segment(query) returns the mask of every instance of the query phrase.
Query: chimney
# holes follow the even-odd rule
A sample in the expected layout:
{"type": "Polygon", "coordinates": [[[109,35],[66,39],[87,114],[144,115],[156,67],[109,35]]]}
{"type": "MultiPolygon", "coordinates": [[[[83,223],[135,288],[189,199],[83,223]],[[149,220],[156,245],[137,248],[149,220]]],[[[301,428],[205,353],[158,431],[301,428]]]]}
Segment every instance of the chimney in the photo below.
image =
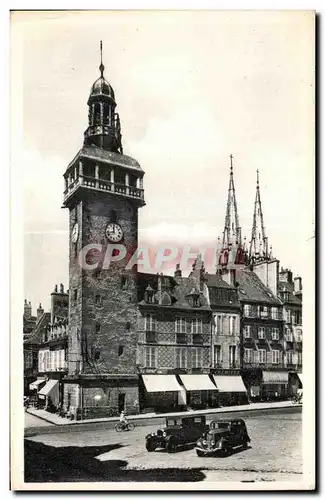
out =
{"type": "Polygon", "coordinates": [[[38,309],[37,310],[37,320],[39,320],[43,314],[44,312],[44,308],[43,310],[42,306],[40,302],[38,309]]]}
{"type": "Polygon", "coordinates": [[[58,293],[58,285],[55,285],[54,289],[54,293],[58,293]]]}
{"type": "Polygon", "coordinates": [[[291,284],[293,283],[293,279],[292,272],[290,269],[285,269],[282,267],[281,266],[281,270],[279,274],[279,280],[287,282],[291,284]]]}
{"type": "Polygon", "coordinates": [[[60,293],[63,294],[64,292],[64,286],[61,282],[60,287],[60,293]]]}
{"type": "Polygon", "coordinates": [[[234,269],[227,269],[227,271],[221,275],[222,279],[230,285],[230,286],[235,287],[236,281],[236,270],[234,269]]]}
{"type": "Polygon", "coordinates": [[[32,315],[32,311],[31,302],[27,303],[27,301],[25,298],[24,307],[24,317],[30,319],[32,315]]]}
{"type": "Polygon", "coordinates": [[[158,273],[157,274],[157,291],[158,303],[161,304],[162,294],[162,275],[158,273]]]}
{"type": "Polygon", "coordinates": [[[182,277],[182,272],[180,268],[180,264],[176,264],[176,269],[174,273],[174,277],[182,277]]]}
{"type": "Polygon", "coordinates": [[[294,278],[294,292],[296,293],[300,293],[302,290],[302,278],[299,276],[298,276],[294,278]]]}

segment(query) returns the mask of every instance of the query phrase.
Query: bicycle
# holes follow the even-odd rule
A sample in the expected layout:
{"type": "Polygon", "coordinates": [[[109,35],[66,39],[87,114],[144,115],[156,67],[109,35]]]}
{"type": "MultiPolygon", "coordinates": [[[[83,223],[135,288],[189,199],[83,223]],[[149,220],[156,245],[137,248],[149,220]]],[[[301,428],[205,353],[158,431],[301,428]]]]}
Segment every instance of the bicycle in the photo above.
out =
{"type": "Polygon", "coordinates": [[[116,431],[116,432],[129,431],[133,431],[135,427],[135,425],[131,422],[125,422],[127,423],[122,422],[118,422],[114,427],[116,431]]]}

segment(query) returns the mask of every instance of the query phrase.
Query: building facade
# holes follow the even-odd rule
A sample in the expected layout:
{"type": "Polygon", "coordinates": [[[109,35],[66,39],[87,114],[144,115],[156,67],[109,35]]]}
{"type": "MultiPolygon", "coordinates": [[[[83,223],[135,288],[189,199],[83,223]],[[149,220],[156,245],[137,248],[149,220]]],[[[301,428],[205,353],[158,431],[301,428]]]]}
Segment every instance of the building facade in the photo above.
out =
{"type": "MultiPolygon", "coordinates": [[[[118,115],[114,90],[104,77],[104,67],[101,61],[100,76],[91,87],[88,103],[88,126],[85,132],[83,145],[64,173],[65,188],[63,204],[69,215],[69,291],[55,289],[52,295],[51,319],[43,328],[38,355],[38,375],[46,378],[46,384],[39,394],[45,396],[45,406],[62,404],[67,414],[76,419],[114,415],[123,410],[132,415],[143,411],[195,408],[247,402],[247,398],[283,397],[288,393],[287,353],[289,349],[283,314],[284,297],[278,296],[277,288],[278,278],[268,271],[265,279],[264,261],[272,261],[263,232],[262,237],[265,247],[251,245],[252,258],[246,251],[241,238],[234,184],[232,158],[226,215],[219,269],[216,274],[206,274],[202,260],[198,257],[188,277],[183,277],[179,267],[172,276],[139,273],[132,256],[138,247],[138,211],[145,205],[143,184],[144,172],[137,161],[123,152],[120,120],[118,115]],[[237,271],[229,266],[229,256],[241,269],[237,271]]],[[[259,234],[255,227],[255,240],[259,234]]]]}
{"type": "Polygon", "coordinates": [[[242,329],[241,334],[242,356],[242,372],[251,400],[259,400],[287,398],[289,379],[285,364],[284,325],[282,303],[261,281],[253,271],[246,269],[238,273],[239,294],[242,307],[242,329]]]}
{"type": "Polygon", "coordinates": [[[286,368],[289,372],[290,386],[290,394],[296,394],[298,389],[302,387],[303,380],[302,365],[303,353],[302,349],[303,341],[302,314],[302,281],[301,277],[293,277],[291,270],[281,268],[279,275],[279,296],[283,304],[284,328],[285,328],[284,339],[284,345],[285,349],[284,358],[286,368]]]}

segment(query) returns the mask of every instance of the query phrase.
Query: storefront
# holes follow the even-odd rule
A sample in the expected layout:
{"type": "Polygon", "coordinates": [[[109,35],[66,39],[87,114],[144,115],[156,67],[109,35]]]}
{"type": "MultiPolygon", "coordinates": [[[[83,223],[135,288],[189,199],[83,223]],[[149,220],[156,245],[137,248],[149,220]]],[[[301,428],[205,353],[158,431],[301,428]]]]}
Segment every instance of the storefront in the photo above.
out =
{"type": "Polygon", "coordinates": [[[156,412],[160,412],[173,411],[178,409],[182,409],[186,407],[186,392],[183,386],[178,381],[175,375],[142,375],[142,379],[145,391],[144,392],[141,405],[143,409],[151,409],[156,412]]]}
{"type": "Polygon", "coordinates": [[[262,384],[261,391],[262,399],[273,400],[286,399],[288,394],[289,372],[271,371],[262,371],[262,384]]]}
{"type": "Polygon", "coordinates": [[[216,401],[217,389],[215,385],[207,374],[202,374],[200,375],[179,375],[180,380],[186,391],[186,406],[195,409],[213,407],[216,401]]]}
{"type": "Polygon", "coordinates": [[[247,391],[242,379],[241,375],[213,375],[213,379],[216,386],[219,392],[218,397],[218,402],[220,406],[227,406],[234,405],[243,404],[247,403],[247,391]]]}

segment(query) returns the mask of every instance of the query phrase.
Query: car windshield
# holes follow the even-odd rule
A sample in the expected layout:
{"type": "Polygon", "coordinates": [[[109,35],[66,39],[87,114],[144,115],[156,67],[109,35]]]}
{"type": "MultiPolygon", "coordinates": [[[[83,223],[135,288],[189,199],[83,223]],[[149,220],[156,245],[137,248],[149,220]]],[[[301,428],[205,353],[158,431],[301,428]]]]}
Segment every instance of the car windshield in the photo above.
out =
{"type": "Polygon", "coordinates": [[[170,419],[166,420],[166,427],[170,427],[180,425],[181,421],[182,420],[178,419],[174,418],[176,419],[170,419]]]}

